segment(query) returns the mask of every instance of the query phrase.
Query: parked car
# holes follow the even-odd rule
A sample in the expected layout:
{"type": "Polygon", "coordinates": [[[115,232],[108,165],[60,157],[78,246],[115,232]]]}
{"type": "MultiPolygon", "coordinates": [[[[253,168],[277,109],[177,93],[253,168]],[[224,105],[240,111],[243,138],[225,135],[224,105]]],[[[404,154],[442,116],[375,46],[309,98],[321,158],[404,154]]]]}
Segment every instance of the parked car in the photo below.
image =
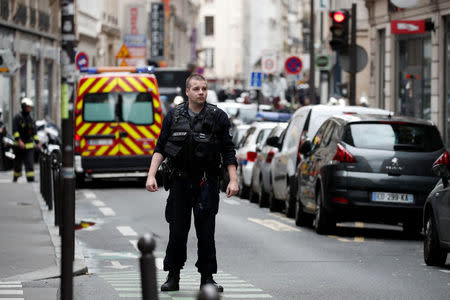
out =
{"type": "Polygon", "coordinates": [[[233,136],[232,139],[233,142],[236,148],[239,148],[239,145],[242,139],[247,131],[250,127],[250,125],[248,124],[240,124],[242,125],[235,126],[232,131],[233,136]]]}
{"type": "Polygon", "coordinates": [[[232,126],[236,126],[242,124],[250,124],[255,121],[257,121],[257,115],[258,111],[266,111],[271,108],[264,105],[259,105],[259,107],[255,104],[247,104],[227,101],[225,102],[219,102],[215,104],[227,113],[232,123],[232,126]]]}
{"type": "Polygon", "coordinates": [[[240,144],[239,143],[240,148],[236,150],[236,155],[238,163],[239,194],[242,199],[248,197],[249,190],[251,183],[252,170],[256,159],[258,155],[257,148],[261,149],[271,129],[279,124],[275,122],[254,122],[247,131],[240,144]]]}
{"type": "Polygon", "coordinates": [[[298,166],[298,186],[296,214],[296,223],[301,226],[311,224],[313,214],[315,218],[315,230],[321,234],[329,233],[339,221],[361,221],[378,222],[396,225],[402,223],[404,232],[416,236],[421,232],[423,209],[426,198],[435,185],[439,178],[432,173],[429,167],[445,150],[441,137],[437,128],[432,122],[416,118],[375,115],[339,115],[330,118],[320,127],[313,139],[304,141],[299,151],[304,157],[298,166]]]}
{"type": "Polygon", "coordinates": [[[285,212],[288,217],[293,217],[294,213],[296,189],[296,168],[301,158],[298,151],[302,142],[307,139],[311,140],[325,120],[336,114],[352,114],[356,113],[371,114],[380,114],[387,115],[392,113],[390,111],[374,108],[370,108],[358,106],[311,105],[302,107],[294,113],[286,130],[286,133],[282,141],[272,140],[272,146],[278,147],[280,151],[276,153],[272,161],[271,167],[272,185],[272,191],[269,196],[269,207],[272,211],[281,210],[284,202],[285,212]]]}
{"type": "Polygon", "coordinates": [[[426,264],[432,266],[443,266],[446,261],[448,252],[450,252],[450,190],[449,186],[450,172],[450,156],[448,151],[445,151],[433,165],[432,170],[435,174],[441,178],[426,200],[424,208],[423,223],[424,221],[424,259],[426,264]]]}
{"type": "Polygon", "coordinates": [[[274,155],[278,152],[278,148],[271,146],[267,144],[267,140],[273,138],[277,139],[284,133],[287,126],[287,122],[282,122],[271,130],[261,150],[257,149],[259,153],[254,165],[252,175],[252,181],[249,198],[253,202],[258,202],[260,207],[267,207],[269,194],[272,188],[271,184],[270,169],[270,165],[274,155]]]}

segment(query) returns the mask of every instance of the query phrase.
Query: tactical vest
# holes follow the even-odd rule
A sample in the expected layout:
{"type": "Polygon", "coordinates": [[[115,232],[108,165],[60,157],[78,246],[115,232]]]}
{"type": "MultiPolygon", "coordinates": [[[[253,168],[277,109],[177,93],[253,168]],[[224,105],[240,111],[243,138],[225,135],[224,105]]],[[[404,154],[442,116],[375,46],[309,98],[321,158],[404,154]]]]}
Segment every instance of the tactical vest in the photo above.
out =
{"type": "Polygon", "coordinates": [[[171,160],[176,169],[190,173],[207,170],[218,170],[220,163],[219,146],[217,138],[215,134],[215,116],[218,109],[215,105],[206,103],[205,110],[193,119],[189,115],[185,105],[178,105],[175,109],[174,115],[170,129],[170,134],[164,150],[171,160]]]}

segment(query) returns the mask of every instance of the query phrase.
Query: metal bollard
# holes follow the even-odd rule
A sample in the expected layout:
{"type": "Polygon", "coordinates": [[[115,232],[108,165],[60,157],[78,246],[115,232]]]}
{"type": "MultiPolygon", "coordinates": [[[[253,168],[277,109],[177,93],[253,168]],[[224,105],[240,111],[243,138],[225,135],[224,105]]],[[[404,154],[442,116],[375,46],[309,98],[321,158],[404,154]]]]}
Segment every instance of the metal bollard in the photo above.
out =
{"type": "Polygon", "coordinates": [[[153,254],[156,244],[152,234],[147,233],[139,239],[137,246],[141,253],[140,264],[141,274],[141,278],[142,300],[157,300],[158,296],[156,278],[156,270],[155,259],[153,254]]]}
{"type": "Polygon", "coordinates": [[[220,300],[220,296],[215,286],[211,284],[206,284],[208,285],[203,286],[200,292],[198,293],[197,300],[220,300]]]}
{"type": "Polygon", "coordinates": [[[59,226],[61,223],[61,203],[60,180],[60,172],[61,168],[60,163],[61,165],[60,158],[60,154],[59,152],[57,153],[53,153],[52,158],[52,171],[53,177],[52,175],[53,183],[53,189],[54,211],[54,216],[55,226],[59,226]]]}

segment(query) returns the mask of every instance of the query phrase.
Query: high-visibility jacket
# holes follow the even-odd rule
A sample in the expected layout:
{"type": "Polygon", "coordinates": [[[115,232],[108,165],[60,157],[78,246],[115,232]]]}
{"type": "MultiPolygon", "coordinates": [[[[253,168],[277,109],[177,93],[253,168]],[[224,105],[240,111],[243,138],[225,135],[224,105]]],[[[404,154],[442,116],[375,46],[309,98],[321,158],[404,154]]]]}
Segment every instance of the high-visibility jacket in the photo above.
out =
{"type": "Polygon", "coordinates": [[[25,149],[31,149],[35,148],[35,146],[39,141],[34,121],[30,115],[23,112],[20,112],[14,117],[13,122],[13,133],[15,140],[14,144],[18,147],[20,138],[25,145],[25,149]]]}

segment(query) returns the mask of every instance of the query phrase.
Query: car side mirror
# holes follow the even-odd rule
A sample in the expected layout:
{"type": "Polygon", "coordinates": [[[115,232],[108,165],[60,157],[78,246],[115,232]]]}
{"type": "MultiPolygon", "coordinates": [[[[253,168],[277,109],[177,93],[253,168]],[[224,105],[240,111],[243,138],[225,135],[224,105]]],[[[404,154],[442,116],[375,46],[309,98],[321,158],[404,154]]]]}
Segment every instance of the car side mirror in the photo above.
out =
{"type": "Polygon", "coordinates": [[[441,177],[443,184],[445,188],[448,186],[448,181],[450,177],[450,173],[449,166],[450,155],[448,151],[446,151],[433,163],[432,168],[432,172],[436,175],[440,177],[441,177]]]}
{"type": "Polygon", "coordinates": [[[307,154],[311,151],[312,147],[311,141],[307,140],[303,142],[300,148],[300,153],[305,156],[307,156],[307,154]]]}
{"type": "Polygon", "coordinates": [[[440,177],[445,188],[447,188],[448,184],[448,181],[450,177],[450,171],[447,165],[441,164],[434,164],[432,168],[432,172],[436,175],[440,177]]]}
{"type": "Polygon", "coordinates": [[[256,149],[255,149],[257,153],[260,153],[262,150],[260,146],[257,146],[256,149]]]}
{"type": "Polygon", "coordinates": [[[279,142],[279,138],[276,136],[272,136],[268,138],[267,137],[266,144],[270,146],[279,148],[280,146],[279,142]]]}

